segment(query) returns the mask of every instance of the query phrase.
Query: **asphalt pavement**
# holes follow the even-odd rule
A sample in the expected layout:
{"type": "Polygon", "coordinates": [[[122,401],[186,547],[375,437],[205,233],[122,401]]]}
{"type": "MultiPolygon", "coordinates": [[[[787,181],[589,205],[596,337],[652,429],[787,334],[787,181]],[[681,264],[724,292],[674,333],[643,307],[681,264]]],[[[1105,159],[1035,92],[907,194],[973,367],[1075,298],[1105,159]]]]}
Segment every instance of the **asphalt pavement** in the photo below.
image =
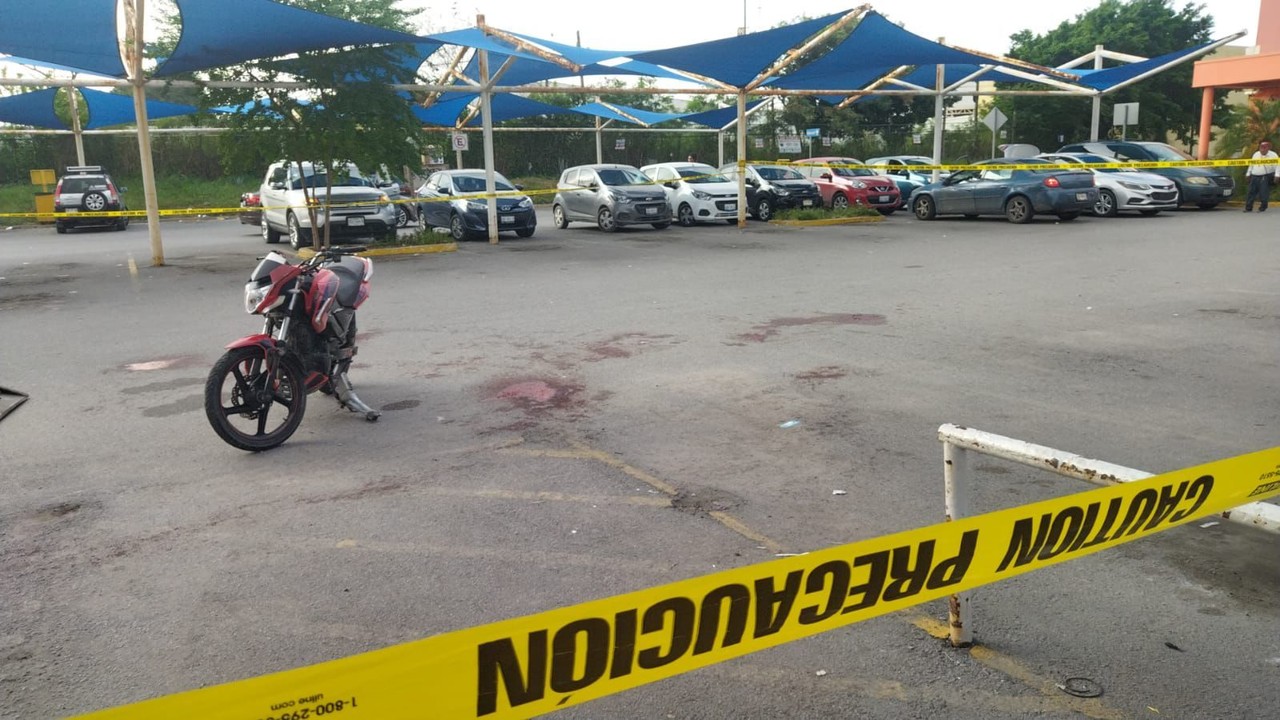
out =
{"type": "MultiPolygon", "coordinates": [[[[261,328],[242,308],[242,284],[265,247],[255,229],[228,219],[163,223],[166,266],[153,268],[146,227],[56,235],[51,227],[0,230],[0,385],[32,395],[0,428],[0,718],[58,717],[314,663],[431,635],[938,522],[944,513],[939,425],[952,422],[1157,473],[1275,446],[1280,412],[1280,215],[1223,210],[1015,225],[999,219],[919,221],[899,213],[882,223],[819,228],[709,226],[602,233],[583,224],[557,231],[545,217],[534,238],[464,243],[453,253],[377,259],[353,379],[363,399],[385,414],[372,424],[314,394],[299,432],[279,450],[248,455],[220,442],[202,411],[203,379],[225,344],[261,328]]],[[[1234,525],[1202,522],[975,591],[975,649],[956,651],[934,637],[947,609],[938,601],[557,712],[563,718],[1275,718],[1280,674],[1280,539],[1234,525]],[[1056,687],[1072,677],[1097,682],[1102,697],[1078,699],[1056,687]]],[[[1084,483],[997,460],[980,459],[974,510],[994,510],[1090,489],[1084,483]]]]}

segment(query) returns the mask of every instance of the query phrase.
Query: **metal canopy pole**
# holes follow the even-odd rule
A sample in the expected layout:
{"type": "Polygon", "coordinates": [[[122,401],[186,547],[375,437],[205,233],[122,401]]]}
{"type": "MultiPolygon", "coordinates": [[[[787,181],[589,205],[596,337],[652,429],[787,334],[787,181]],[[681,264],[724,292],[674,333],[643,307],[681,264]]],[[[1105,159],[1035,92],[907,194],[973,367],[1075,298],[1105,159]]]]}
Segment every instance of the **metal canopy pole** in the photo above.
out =
{"type": "MultiPolygon", "coordinates": [[[[934,126],[933,159],[935,165],[942,163],[943,141],[943,131],[945,120],[943,91],[945,86],[945,65],[938,64],[936,68],[935,88],[936,86],[935,103],[934,126]]],[[[940,171],[935,168],[932,172],[932,182],[938,182],[940,178],[940,171]]],[[[944,42],[944,38],[939,38],[939,43],[944,42]]]]}
{"type": "MultiPolygon", "coordinates": [[[[1101,94],[1102,93],[1095,93],[1092,100],[1092,109],[1090,138],[1092,142],[1097,142],[1100,138],[1101,94]]],[[[1094,70],[1100,70],[1103,68],[1103,58],[1104,46],[1100,44],[1095,45],[1094,58],[1094,70]]]]}
{"type": "Polygon", "coordinates": [[[723,129],[717,132],[718,163],[717,167],[723,167],[724,163],[724,134],[723,129]]]}
{"type": "Polygon", "coordinates": [[[138,137],[140,160],[153,266],[164,266],[164,255],[160,232],[160,223],[146,103],[145,80],[142,71],[145,23],[145,0],[125,0],[124,6],[128,22],[124,49],[130,74],[128,80],[132,84],[138,137]]]}
{"type": "Polygon", "coordinates": [[[601,116],[595,116],[596,160],[597,164],[603,164],[602,125],[601,116]]]}
{"type": "Polygon", "coordinates": [[[83,130],[81,124],[79,113],[78,90],[73,87],[67,88],[72,120],[72,126],[75,143],[78,164],[82,166],[86,164],[86,160],[83,142],[83,130]]]}
{"type": "Polygon", "coordinates": [[[739,91],[737,99],[737,132],[738,197],[737,204],[739,229],[745,229],[747,216],[746,209],[747,204],[746,191],[746,167],[747,151],[746,124],[745,120],[746,112],[746,91],[739,91]]]}
{"type": "MultiPolygon", "coordinates": [[[[489,71],[488,52],[484,50],[479,50],[479,64],[482,84],[481,101],[486,187],[487,225],[490,244],[498,244],[498,223],[494,151],[491,100],[491,83],[489,71]]],[[[484,15],[479,15],[477,24],[484,26],[484,15]]]]}

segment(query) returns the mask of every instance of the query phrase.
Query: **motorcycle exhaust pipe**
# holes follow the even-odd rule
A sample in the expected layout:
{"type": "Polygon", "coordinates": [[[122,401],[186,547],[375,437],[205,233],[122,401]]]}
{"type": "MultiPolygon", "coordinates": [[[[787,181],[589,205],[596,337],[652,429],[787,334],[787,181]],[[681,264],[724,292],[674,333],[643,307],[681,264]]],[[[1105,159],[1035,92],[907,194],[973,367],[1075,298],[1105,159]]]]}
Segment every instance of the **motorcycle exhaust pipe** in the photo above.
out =
{"type": "Polygon", "coordinates": [[[351,411],[364,414],[366,420],[372,422],[377,420],[381,413],[371,408],[359,399],[345,371],[336,374],[332,382],[336,396],[341,406],[351,411]]]}

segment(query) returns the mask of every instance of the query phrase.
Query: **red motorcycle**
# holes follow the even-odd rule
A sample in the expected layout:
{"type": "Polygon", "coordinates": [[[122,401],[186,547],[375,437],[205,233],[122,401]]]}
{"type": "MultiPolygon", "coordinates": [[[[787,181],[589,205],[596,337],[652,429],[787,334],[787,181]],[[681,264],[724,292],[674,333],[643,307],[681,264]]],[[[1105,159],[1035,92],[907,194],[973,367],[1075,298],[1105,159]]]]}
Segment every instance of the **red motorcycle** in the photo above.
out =
{"type": "Polygon", "coordinates": [[[290,264],[285,257],[273,251],[261,260],[245,287],[245,308],[248,313],[265,316],[263,332],[233,341],[211,370],[205,386],[205,412],[214,430],[226,443],[246,451],[264,451],[284,443],[302,422],[307,394],[318,391],[334,395],[343,408],[363,414],[368,421],[376,421],[381,414],[363,403],[356,395],[346,374],[357,351],[356,309],[368,298],[373,262],[353,255],[366,249],[361,247],[333,247],[297,264],[290,264]]]}

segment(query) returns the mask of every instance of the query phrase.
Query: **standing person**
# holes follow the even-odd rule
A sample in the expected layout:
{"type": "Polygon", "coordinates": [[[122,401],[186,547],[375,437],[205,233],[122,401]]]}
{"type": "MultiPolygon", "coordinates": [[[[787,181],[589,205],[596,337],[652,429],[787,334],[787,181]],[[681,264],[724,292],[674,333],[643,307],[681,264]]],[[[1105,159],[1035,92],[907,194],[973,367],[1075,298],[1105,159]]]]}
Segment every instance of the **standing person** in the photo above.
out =
{"type": "Polygon", "coordinates": [[[1252,212],[1254,201],[1260,200],[1260,212],[1265,212],[1268,206],[1271,187],[1280,177],[1280,156],[1273,152],[1270,141],[1262,140],[1259,144],[1259,150],[1252,155],[1251,162],[1247,168],[1246,175],[1248,186],[1244,211],[1252,212]]]}

